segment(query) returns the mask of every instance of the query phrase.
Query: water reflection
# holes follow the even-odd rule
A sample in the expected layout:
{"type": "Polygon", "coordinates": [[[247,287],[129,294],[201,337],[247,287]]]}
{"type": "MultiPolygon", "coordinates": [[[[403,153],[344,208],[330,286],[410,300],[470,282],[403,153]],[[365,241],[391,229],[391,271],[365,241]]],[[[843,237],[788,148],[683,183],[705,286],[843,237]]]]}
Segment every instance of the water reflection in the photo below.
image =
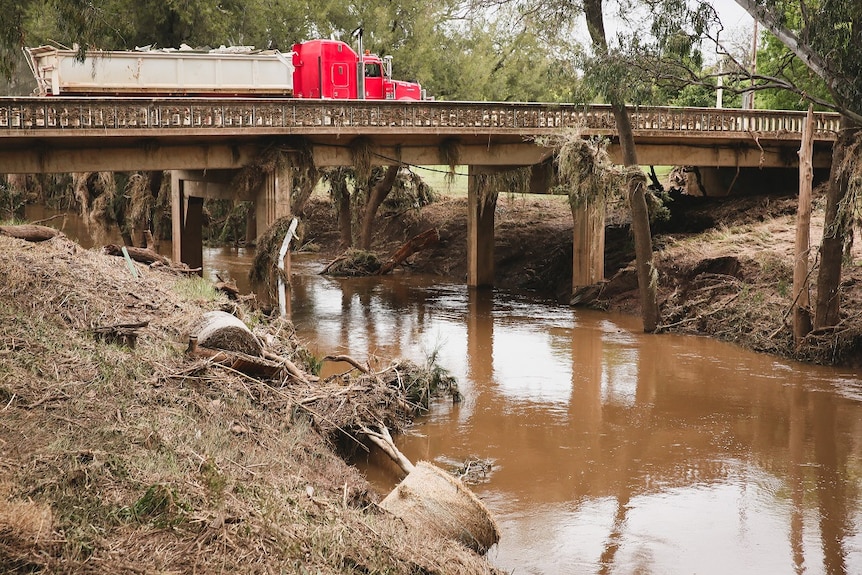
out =
{"type": "MultiPolygon", "coordinates": [[[[703,338],[641,335],[632,319],[560,308],[516,296],[417,279],[332,280],[301,271],[296,276],[294,318],[300,335],[323,350],[335,349],[364,359],[369,349],[382,357],[411,357],[420,361],[432,350],[459,379],[466,400],[457,406],[443,401],[399,445],[412,460],[427,459],[443,465],[477,456],[495,463],[489,481],[474,488],[499,518],[504,537],[491,557],[502,568],[522,573],[862,573],[862,506],[860,500],[862,409],[859,374],[780,361],[703,338]]],[[[384,492],[397,482],[395,474],[369,474],[384,492]]]]}

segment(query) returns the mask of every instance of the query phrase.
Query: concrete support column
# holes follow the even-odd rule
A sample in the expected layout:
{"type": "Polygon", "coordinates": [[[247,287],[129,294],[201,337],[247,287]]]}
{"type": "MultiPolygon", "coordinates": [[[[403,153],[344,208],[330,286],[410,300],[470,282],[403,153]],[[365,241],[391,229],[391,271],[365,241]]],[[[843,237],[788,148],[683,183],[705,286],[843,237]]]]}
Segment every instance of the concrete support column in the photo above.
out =
{"type": "Polygon", "coordinates": [[[573,292],[580,287],[591,285],[604,279],[605,223],[605,211],[603,202],[588,201],[576,206],[572,206],[573,224],[573,276],[572,280],[573,292]]]}
{"type": "Polygon", "coordinates": [[[290,205],[292,180],[289,166],[285,165],[267,176],[255,196],[255,216],[258,239],[277,219],[291,215],[290,205]]]}
{"type": "Polygon", "coordinates": [[[202,234],[203,212],[203,198],[189,195],[186,191],[187,181],[181,178],[180,171],[171,171],[171,179],[172,235],[172,257],[175,262],[183,262],[191,268],[202,268],[202,234]]]}
{"type": "Polygon", "coordinates": [[[470,165],[468,169],[467,267],[467,286],[472,287],[488,287],[493,286],[494,276],[494,215],[497,197],[497,190],[489,190],[481,189],[481,183],[477,176],[488,171],[482,167],[470,165]]]}

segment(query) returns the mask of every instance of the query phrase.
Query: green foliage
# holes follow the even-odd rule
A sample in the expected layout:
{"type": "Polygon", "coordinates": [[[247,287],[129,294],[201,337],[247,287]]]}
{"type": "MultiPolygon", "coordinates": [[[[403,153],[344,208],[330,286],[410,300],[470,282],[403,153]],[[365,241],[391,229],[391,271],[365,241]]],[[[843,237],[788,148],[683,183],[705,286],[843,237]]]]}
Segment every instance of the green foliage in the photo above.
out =
{"type": "Polygon", "coordinates": [[[206,199],[204,205],[205,210],[209,216],[209,224],[204,229],[204,240],[209,243],[228,244],[240,244],[246,240],[247,219],[249,213],[253,206],[253,202],[215,199],[206,199]]]}
{"type": "Polygon", "coordinates": [[[225,489],[227,485],[227,478],[219,469],[217,464],[213,459],[208,459],[201,464],[200,471],[201,480],[212,500],[217,502],[222,500],[224,495],[225,489]]]}
{"type": "MultiPolygon", "coordinates": [[[[759,43],[760,47],[757,53],[757,63],[758,73],[766,76],[784,79],[796,86],[804,93],[827,101],[831,99],[828,89],[823,80],[798,58],[794,56],[785,45],[769,32],[762,32],[759,43]]],[[[756,102],[758,108],[771,109],[805,110],[808,106],[808,102],[802,94],[788,90],[774,89],[767,89],[757,94],[756,102]]],[[[817,109],[824,109],[821,105],[817,109]]]]}

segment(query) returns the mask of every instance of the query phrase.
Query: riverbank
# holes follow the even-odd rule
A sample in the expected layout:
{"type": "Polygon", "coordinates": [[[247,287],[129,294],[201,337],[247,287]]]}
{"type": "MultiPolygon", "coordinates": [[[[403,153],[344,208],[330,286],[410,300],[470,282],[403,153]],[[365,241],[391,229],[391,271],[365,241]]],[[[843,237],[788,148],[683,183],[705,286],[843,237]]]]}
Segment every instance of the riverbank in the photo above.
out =
{"type": "MultiPolygon", "coordinates": [[[[791,301],[796,202],[793,196],[771,194],[714,198],[677,197],[670,205],[671,219],[656,225],[654,236],[655,263],[659,273],[658,294],[662,320],[659,331],[703,335],[735,343],[749,349],[803,361],[858,367],[862,364],[862,248],[857,241],[849,254],[842,280],[842,322],[836,329],[812,334],[798,350],[793,344],[789,313],[791,301]]],[[[531,291],[567,303],[571,296],[572,250],[572,216],[566,197],[553,196],[499,196],[495,224],[495,287],[531,291]]],[[[431,227],[438,229],[441,242],[411,258],[404,269],[462,279],[466,277],[466,197],[444,198],[415,211],[379,215],[373,250],[388,255],[409,238],[431,227]]],[[[590,291],[580,304],[636,315],[640,313],[633,263],[634,253],[624,208],[610,207],[606,235],[605,281],[590,291]]],[[[338,253],[338,233],[333,211],[327,200],[315,199],[306,213],[306,239],[330,254],[338,253]]],[[[822,235],[823,199],[816,196],[810,238],[815,249],[822,235]]],[[[809,265],[817,265],[814,254],[809,265]]]]}
{"type": "Polygon", "coordinates": [[[272,320],[230,301],[204,281],[140,265],[134,277],[122,259],[87,250],[63,237],[36,244],[0,236],[0,539],[0,571],[7,573],[462,573],[495,573],[487,561],[459,544],[410,529],[376,507],[377,497],[364,478],[335,452],[338,428],[379,421],[384,406],[405,401],[392,389],[373,388],[373,403],[361,403],[369,394],[346,379],[333,394],[317,386],[280,386],[186,354],[190,327],[205,310],[228,309],[240,315],[260,335],[303,368],[312,370],[288,323],[272,320]]]}

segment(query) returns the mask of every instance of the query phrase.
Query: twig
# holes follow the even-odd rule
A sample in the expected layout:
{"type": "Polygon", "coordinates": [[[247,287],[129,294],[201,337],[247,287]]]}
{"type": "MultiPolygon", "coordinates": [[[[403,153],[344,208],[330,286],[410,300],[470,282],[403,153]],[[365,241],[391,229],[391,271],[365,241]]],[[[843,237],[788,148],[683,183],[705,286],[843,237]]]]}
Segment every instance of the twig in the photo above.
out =
{"type": "Polygon", "coordinates": [[[335,356],[325,356],[322,361],[329,361],[344,362],[348,363],[363,373],[366,374],[370,373],[370,369],[368,367],[361,365],[358,361],[351,357],[346,355],[339,355],[335,356]]]}
{"type": "Polygon", "coordinates": [[[327,273],[337,262],[343,261],[347,259],[347,255],[343,255],[334,259],[328,264],[326,265],[324,269],[319,272],[319,275],[323,275],[327,273]]]}
{"type": "Polygon", "coordinates": [[[63,218],[67,217],[67,214],[63,213],[61,214],[56,214],[47,218],[31,222],[31,224],[35,225],[39,225],[49,221],[51,221],[58,218],[63,218]]]}

